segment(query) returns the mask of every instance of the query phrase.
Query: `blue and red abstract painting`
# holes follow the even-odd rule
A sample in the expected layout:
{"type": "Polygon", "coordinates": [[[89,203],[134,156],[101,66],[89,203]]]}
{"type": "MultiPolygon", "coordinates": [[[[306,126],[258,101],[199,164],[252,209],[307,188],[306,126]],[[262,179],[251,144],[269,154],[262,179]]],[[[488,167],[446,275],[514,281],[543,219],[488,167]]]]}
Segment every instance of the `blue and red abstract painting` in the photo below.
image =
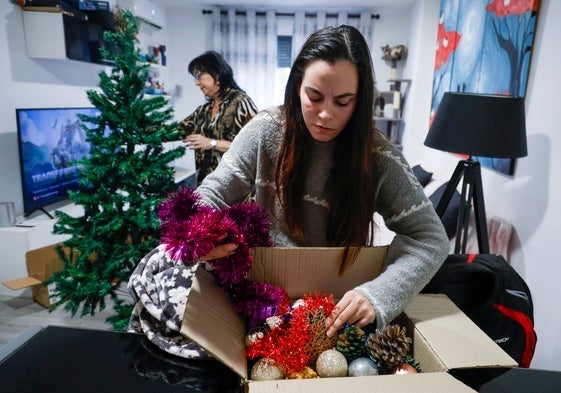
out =
{"type": "MultiPolygon", "coordinates": [[[[431,109],[431,122],[446,91],[489,94],[500,94],[525,97],[539,6],[539,0],[442,0],[439,19],[431,109]]],[[[472,157],[485,166],[509,175],[514,173],[514,159],[501,159],[482,157],[472,157]]]]}

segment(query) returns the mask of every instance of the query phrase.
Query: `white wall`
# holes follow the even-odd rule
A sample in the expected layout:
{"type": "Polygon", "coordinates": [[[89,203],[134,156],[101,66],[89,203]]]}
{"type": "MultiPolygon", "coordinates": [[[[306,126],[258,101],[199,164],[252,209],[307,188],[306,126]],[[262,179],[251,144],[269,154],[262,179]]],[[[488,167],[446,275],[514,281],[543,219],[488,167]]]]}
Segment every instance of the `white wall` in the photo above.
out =
{"type": "MultiPolygon", "coordinates": [[[[509,220],[515,227],[519,246],[512,254],[511,262],[528,283],[533,295],[538,343],[532,366],[537,368],[561,370],[561,342],[557,336],[561,329],[561,314],[557,311],[560,298],[557,282],[561,276],[561,267],[555,246],[558,240],[561,217],[560,184],[556,171],[560,166],[561,155],[553,153],[561,150],[561,134],[559,127],[561,76],[557,70],[560,59],[557,40],[561,37],[561,1],[542,0],[526,98],[526,111],[529,155],[518,160],[515,176],[508,177],[483,168],[484,194],[488,212],[509,220]]],[[[0,84],[5,92],[0,99],[0,201],[15,201],[21,214],[22,208],[16,139],[15,107],[73,106],[88,105],[85,90],[96,87],[99,67],[86,64],[29,59],[26,55],[20,9],[8,2],[0,2],[0,13],[5,19],[4,30],[0,36],[0,84]]],[[[425,147],[423,143],[428,127],[437,21],[440,1],[436,0],[419,0],[412,11],[394,10],[379,10],[382,18],[375,22],[375,41],[371,49],[380,89],[389,77],[389,67],[381,58],[380,46],[406,44],[409,48],[409,56],[403,65],[402,77],[413,79],[405,113],[404,152],[411,163],[424,162],[430,170],[451,175],[457,160],[454,156],[425,147]]],[[[175,100],[175,116],[179,120],[205,100],[187,72],[187,64],[194,57],[210,48],[209,16],[202,16],[200,8],[190,9],[169,9],[167,15],[166,38],[170,86],[180,85],[181,96],[175,100]]]]}
{"type": "Polygon", "coordinates": [[[203,15],[199,6],[195,8],[171,8],[167,10],[167,24],[166,28],[169,38],[168,57],[169,74],[173,85],[179,86],[180,96],[174,100],[174,109],[176,120],[182,119],[188,115],[199,105],[205,102],[204,96],[194,82],[193,78],[188,72],[188,65],[191,60],[205,51],[211,49],[211,15],[203,15]]]}
{"type": "MultiPolygon", "coordinates": [[[[558,50],[558,41],[561,36],[561,1],[542,0],[538,21],[527,92],[525,100],[528,148],[528,156],[518,160],[514,176],[506,176],[485,168],[482,169],[483,185],[487,213],[508,219],[514,226],[516,247],[512,252],[510,262],[524,278],[531,289],[535,310],[535,323],[538,339],[536,351],[532,364],[534,368],[561,370],[561,343],[558,338],[561,327],[561,314],[557,311],[560,298],[559,283],[561,268],[556,247],[559,236],[561,212],[559,176],[554,175],[561,164],[561,156],[554,151],[561,152],[561,133],[559,127],[561,76],[557,70],[561,55],[558,50]]],[[[415,7],[416,22],[412,24],[413,55],[409,60],[405,72],[414,79],[412,92],[405,115],[406,126],[404,138],[404,152],[411,163],[425,162],[430,170],[451,175],[457,161],[455,156],[423,146],[428,126],[436,31],[440,1],[426,0],[415,7]]]]}

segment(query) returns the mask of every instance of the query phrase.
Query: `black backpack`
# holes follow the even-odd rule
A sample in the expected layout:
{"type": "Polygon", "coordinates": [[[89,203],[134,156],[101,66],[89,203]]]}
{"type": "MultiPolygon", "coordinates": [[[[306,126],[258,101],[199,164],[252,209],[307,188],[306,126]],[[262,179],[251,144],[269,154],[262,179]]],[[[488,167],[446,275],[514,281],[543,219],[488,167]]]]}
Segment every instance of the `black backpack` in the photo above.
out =
{"type": "Polygon", "coordinates": [[[448,256],[445,262],[421,293],[444,293],[475,323],[522,367],[529,367],[534,353],[537,337],[534,329],[533,304],[530,291],[527,285],[520,275],[508,264],[502,256],[493,254],[453,254],[448,256]]]}

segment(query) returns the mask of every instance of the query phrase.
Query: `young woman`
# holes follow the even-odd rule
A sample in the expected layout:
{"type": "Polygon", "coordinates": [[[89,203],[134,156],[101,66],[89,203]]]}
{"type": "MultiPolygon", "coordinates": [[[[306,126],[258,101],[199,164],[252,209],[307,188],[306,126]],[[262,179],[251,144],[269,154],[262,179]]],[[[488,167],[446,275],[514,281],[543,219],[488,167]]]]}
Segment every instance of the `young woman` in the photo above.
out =
{"type": "Polygon", "coordinates": [[[257,112],[257,108],[251,99],[237,84],[233,76],[233,72],[230,66],[220,54],[214,51],[208,51],[189,62],[188,71],[195,78],[195,83],[206,97],[207,102],[197,108],[194,112],[178,123],[185,131],[184,141],[189,149],[195,150],[198,184],[207,175],[215,169],[222,156],[228,149],[231,142],[240,130],[257,112]]]}
{"type": "MultiPolygon", "coordinates": [[[[449,250],[448,239],[440,220],[401,153],[375,129],[373,124],[374,76],[368,45],[358,30],[348,26],[322,28],[310,36],[293,64],[286,87],[284,103],[281,107],[268,109],[258,114],[242,129],[217,167],[197,189],[204,203],[217,208],[223,208],[244,200],[253,193],[256,201],[267,213],[272,224],[271,234],[276,246],[339,246],[348,247],[340,266],[343,271],[356,257],[351,247],[371,244],[375,230],[373,216],[376,211],[384,218],[386,226],[396,234],[386,256],[387,270],[377,278],[348,291],[338,303],[327,323],[328,335],[333,336],[344,323],[362,326],[375,322],[377,327],[383,327],[402,311],[408,301],[420,291],[442,264],[449,250]]],[[[223,244],[207,255],[206,260],[223,257],[235,251],[235,245],[223,244]]]]}

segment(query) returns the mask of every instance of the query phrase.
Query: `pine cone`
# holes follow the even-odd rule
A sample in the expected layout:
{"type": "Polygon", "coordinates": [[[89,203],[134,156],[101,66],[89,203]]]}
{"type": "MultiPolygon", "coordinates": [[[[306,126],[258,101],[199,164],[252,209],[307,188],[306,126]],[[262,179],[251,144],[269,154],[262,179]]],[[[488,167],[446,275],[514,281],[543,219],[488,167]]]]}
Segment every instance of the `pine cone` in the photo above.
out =
{"type": "Polygon", "coordinates": [[[383,329],[379,329],[374,333],[370,333],[367,338],[366,343],[367,352],[371,359],[386,370],[390,370],[398,364],[409,352],[412,340],[406,336],[406,328],[402,328],[398,325],[386,325],[383,329]]]}
{"type": "Polygon", "coordinates": [[[351,325],[346,327],[342,333],[338,337],[336,349],[343,354],[348,361],[351,361],[355,359],[364,355],[365,351],[365,343],[366,339],[364,330],[356,325],[351,325]]]}

